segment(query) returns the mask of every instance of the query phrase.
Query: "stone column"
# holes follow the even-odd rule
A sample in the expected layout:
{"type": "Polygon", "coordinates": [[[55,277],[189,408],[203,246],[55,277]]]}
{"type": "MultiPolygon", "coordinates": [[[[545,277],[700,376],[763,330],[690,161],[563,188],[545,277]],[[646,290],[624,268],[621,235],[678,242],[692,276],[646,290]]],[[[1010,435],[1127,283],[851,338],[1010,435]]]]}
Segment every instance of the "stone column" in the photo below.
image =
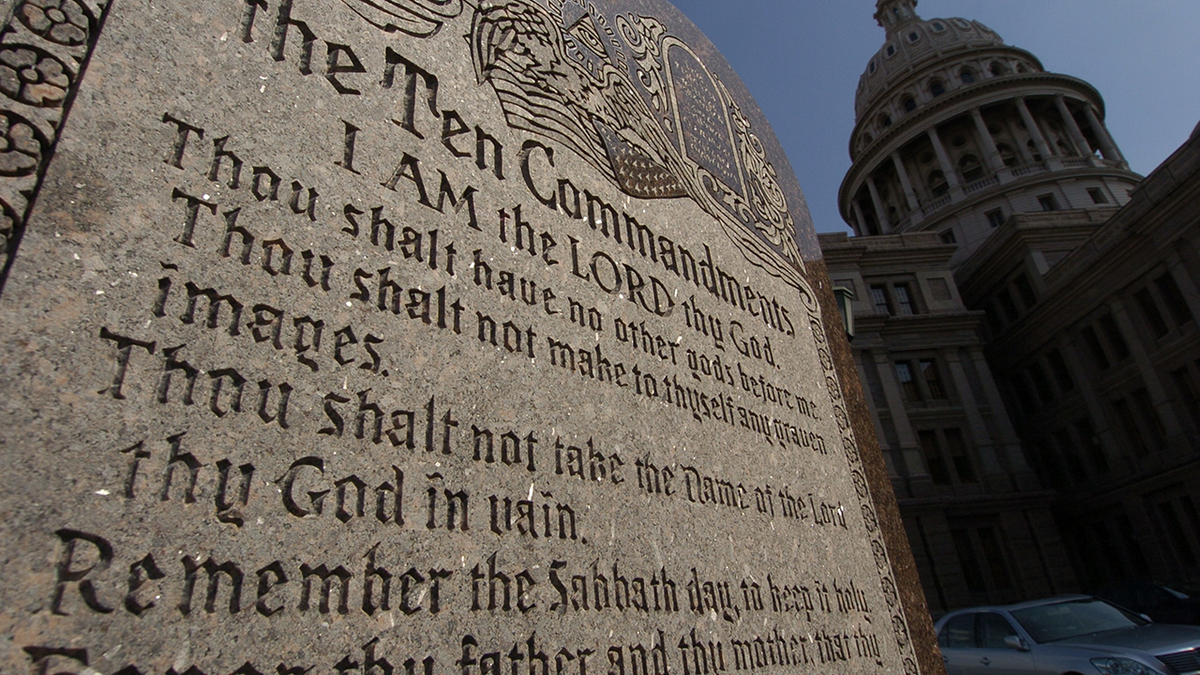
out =
{"type": "Polygon", "coordinates": [[[1194,281],[1178,252],[1173,248],[1166,253],[1165,260],[1169,270],[1180,289],[1193,317],[1200,317],[1200,289],[1194,281]]]}
{"type": "Polygon", "coordinates": [[[870,234],[866,227],[866,222],[858,202],[857,199],[852,199],[851,202],[852,211],[858,225],[858,233],[861,237],[870,234]]]}
{"type": "Polygon", "coordinates": [[[1023,96],[1016,99],[1016,105],[1028,132],[1029,132],[1039,153],[1045,161],[1051,158],[1053,154],[1038,124],[1029,111],[1023,96]]]}
{"type": "Polygon", "coordinates": [[[1172,398],[1166,390],[1149,356],[1141,333],[1137,331],[1134,321],[1123,301],[1116,297],[1107,303],[1119,328],[1123,333],[1163,428],[1167,444],[1172,446],[1185,447],[1184,431],[1170,403],[1172,398]]]}
{"type": "Polygon", "coordinates": [[[1085,113],[1089,124],[1101,147],[1101,151],[1105,159],[1118,162],[1125,163],[1125,159],[1106,128],[1103,123],[1099,120],[1093,107],[1089,104],[1085,104],[1085,113]]]}
{"type": "Polygon", "coordinates": [[[891,231],[891,224],[881,199],[876,188],[873,175],[866,176],[866,182],[871,199],[876,213],[877,221],[880,223],[881,231],[885,233],[891,231]]]}
{"type": "Polygon", "coordinates": [[[1018,142],[1021,136],[1011,115],[1006,115],[1005,123],[1010,134],[1013,139],[1017,140],[1015,149],[1021,159],[1022,164],[1030,164],[1034,162],[1033,153],[1025,143],[1018,142]]]}
{"type": "Polygon", "coordinates": [[[891,157],[901,183],[911,214],[911,222],[916,223],[923,219],[923,213],[920,208],[919,202],[912,185],[910,178],[899,153],[892,153],[891,157]]]}
{"type": "Polygon", "coordinates": [[[1072,372],[1087,407],[1089,420],[1098,439],[1111,471],[1118,473],[1135,471],[1136,468],[1130,460],[1132,453],[1119,451],[1122,443],[1117,434],[1113,418],[1097,395],[1098,387],[1098,369],[1092,365],[1090,357],[1082,354],[1074,341],[1064,334],[1059,336],[1057,343],[1072,372]]]}
{"type": "Polygon", "coordinates": [[[1011,171],[1004,164],[994,140],[983,118],[979,107],[971,108],[971,114],[981,141],[987,165],[994,175],[1005,183],[1012,179],[1011,171]]]}
{"type": "Polygon", "coordinates": [[[1086,158],[1094,155],[1090,148],[1089,144],[1083,135],[1081,130],[1070,111],[1062,93],[1055,95],[1055,103],[1060,114],[1076,147],[1079,156],[1086,158]]]}
{"type": "Polygon", "coordinates": [[[986,425],[958,353],[953,350],[948,350],[943,355],[962,407],[966,413],[968,424],[984,476],[983,478],[992,490],[1006,491],[1012,487],[1005,479],[1003,470],[997,457],[994,440],[986,425]]]}
{"type": "MultiPolygon", "coordinates": [[[[904,459],[897,457],[899,449],[886,446],[885,434],[876,405],[868,405],[868,410],[873,424],[876,430],[880,446],[883,453],[887,471],[895,486],[896,478],[900,478],[909,494],[903,495],[897,494],[898,498],[911,495],[911,484],[901,467],[896,464],[904,459]]],[[[863,383],[863,395],[870,397],[871,393],[867,388],[868,379],[864,365],[865,356],[866,352],[856,354],[855,363],[860,382],[863,383]]]]}
{"type": "Polygon", "coordinates": [[[937,132],[936,126],[929,129],[928,136],[933,146],[940,166],[945,176],[950,190],[950,194],[959,198],[963,196],[962,186],[955,168],[952,164],[937,132]]]}
{"type": "Polygon", "coordinates": [[[888,408],[895,427],[902,457],[912,483],[915,495],[929,494],[932,490],[932,480],[903,402],[903,397],[890,360],[885,352],[875,351],[873,356],[883,389],[888,408]]]}
{"type": "Polygon", "coordinates": [[[981,348],[972,346],[969,350],[969,356],[979,377],[985,395],[986,403],[992,412],[992,423],[999,436],[998,442],[1002,443],[1005,463],[1011,472],[1019,488],[1024,489],[1031,489],[1035,487],[1034,474],[1026,459],[1022,449],[1021,442],[1012,424],[1000,391],[993,378],[991,369],[981,348]]]}

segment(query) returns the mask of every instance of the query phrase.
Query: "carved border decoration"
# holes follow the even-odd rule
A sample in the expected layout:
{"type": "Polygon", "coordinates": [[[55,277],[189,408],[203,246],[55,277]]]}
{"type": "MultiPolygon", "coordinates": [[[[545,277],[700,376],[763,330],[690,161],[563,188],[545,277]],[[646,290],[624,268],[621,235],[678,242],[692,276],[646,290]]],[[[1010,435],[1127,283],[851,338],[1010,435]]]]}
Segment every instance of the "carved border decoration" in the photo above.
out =
{"type": "Polygon", "coordinates": [[[826,388],[841,438],[843,450],[854,488],[860,504],[859,511],[870,538],[872,551],[880,579],[881,589],[891,615],[891,627],[897,647],[901,655],[905,675],[918,675],[919,671],[909,625],[905,618],[892,568],[864,468],[853,426],[850,421],[839,378],[825,331],[816,297],[811,291],[802,291],[801,298],[809,315],[811,330],[826,382],[826,388]]]}
{"type": "Polygon", "coordinates": [[[0,294],[4,289],[8,275],[25,231],[28,217],[40,189],[63,127],[111,5],[110,0],[20,0],[0,32],[0,294]]]}

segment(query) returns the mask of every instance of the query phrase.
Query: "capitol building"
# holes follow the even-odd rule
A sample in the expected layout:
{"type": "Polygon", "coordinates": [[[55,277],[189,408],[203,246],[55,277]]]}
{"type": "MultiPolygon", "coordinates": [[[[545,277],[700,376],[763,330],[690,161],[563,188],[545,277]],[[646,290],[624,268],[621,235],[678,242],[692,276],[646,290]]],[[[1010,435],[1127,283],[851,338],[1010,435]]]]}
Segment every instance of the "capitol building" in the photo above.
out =
{"type": "Polygon", "coordinates": [[[822,249],[834,284],[853,293],[854,335],[851,346],[932,613],[1099,588],[1129,580],[1200,581],[1200,177],[1200,132],[1145,178],[1131,171],[1106,122],[1102,94],[1082,79],[1046,71],[1035,54],[1011,46],[981,23],[961,18],[924,19],[916,12],[917,0],[878,0],[875,18],[886,33],[884,44],[866,63],[855,101],[856,124],[848,146],[853,163],[840,188],[839,208],[855,235],[821,234],[822,249]]]}

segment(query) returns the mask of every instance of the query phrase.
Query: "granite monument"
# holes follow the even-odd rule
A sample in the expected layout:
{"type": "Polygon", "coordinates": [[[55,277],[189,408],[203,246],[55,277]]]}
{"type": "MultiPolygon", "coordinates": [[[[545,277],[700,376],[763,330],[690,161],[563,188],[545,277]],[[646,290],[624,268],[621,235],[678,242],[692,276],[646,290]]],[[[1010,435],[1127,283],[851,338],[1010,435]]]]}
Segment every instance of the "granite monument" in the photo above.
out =
{"type": "Polygon", "coordinates": [[[720,55],[676,9],[658,0],[23,0],[0,4],[7,19],[0,41],[0,393],[0,672],[123,675],[600,675],[705,675],[731,672],[932,673],[928,623],[857,386],[800,189],[766,122],[720,55]]]}

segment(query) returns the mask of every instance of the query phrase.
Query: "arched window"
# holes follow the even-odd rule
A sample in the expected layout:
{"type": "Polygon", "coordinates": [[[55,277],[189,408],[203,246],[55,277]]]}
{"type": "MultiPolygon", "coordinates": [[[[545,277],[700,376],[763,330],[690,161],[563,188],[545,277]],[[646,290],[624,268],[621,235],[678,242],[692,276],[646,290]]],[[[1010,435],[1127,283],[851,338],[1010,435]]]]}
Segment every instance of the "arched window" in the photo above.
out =
{"type": "Polygon", "coordinates": [[[945,93],[945,87],[943,82],[939,79],[935,79],[930,84],[930,93],[935,97],[939,97],[945,93]]]}
{"type": "Polygon", "coordinates": [[[1004,165],[1008,167],[1014,167],[1019,163],[1019,159],[1011,146],[1005,143],[999,143],[996,147],[1004,165]]]}
{"type": "Polygon", "coordinates": [[[1025,73],[1029,72],[1028,68],[1022,63],[1023,64],[1018,64],[1017,69],[1016,68],[1017,73],[1025,73]]]}
{"type": "Polygon", "coordinates": [[[869,132],[862,134],[862,142],[863,148],[873,142],[873,136],[869,132]]]}
{"type": "Polygon", "coordinates": [[[927,178],[927,184],[931,194],[935,198],[945,196],[949,191],[949,187],[944,174],[941,170],[935,170],[930,173],[927,178]]]}
{"type": "Polygon", "coordinates": [[[984,173],[983,168],[978,158],[972,154],[966,154],[959,160],[958,165],[963,180],[968,183],[976,181],[984,177],[984,173]]]}
{"type": "Polygon", "coordinates": [[[945,25],[940,22],[936,21],[932,23],[932,27],[935,32],[944,32],[946,29],[945,25]]]}
{"type": "Polygon", "coordinates": [[[1008,74],[1008,69],[1002,62],[997,61],[991,63],[989,69],[990,72],[993,76],[998,77],[1008,74]]]}
{"type": "Polygon", "coordinates": [[[969,68],[964,68],[960,73],[960,77],[961,81],[965,84],[971,84],[975,82],[975,75],[973,70],[969,68]]]}
{"type": "Polygon", "coordinates": [[[917,42],[920,38],[919,33],[913,32],[908,35],[909,42],[913,43],[917,42]]]}
{"type": "Polygon", "coordinates": [[[873,59],[869,65],[869,73],[873,75],[876,71],[877,67],[876,63],[873,59]]]}
{"type": "Polygon", "coordinates": [[[888,57],[894,56],[896,50],[894,45],[889,44],[886,49],[886,53],[888,57]]]}
{"type": "Polygon", "coordinates": [[[912,96],[908,96],[903,100],[902,105],[903,109],[907,112],[912,112],[918,106],[915,100],[912,96]]]}
{"type": "Polygon", "coordinates": [[[1043,160],[1043,158],[1038,150],[1034,141],[1033,140],[1029,140],[1026,145],[1028,150],[1031,154],[1034,160],[1035,161],[1039,162],[1043,160]]]}
{"type": "Polygon", "coordinates": [[[884,113],[879,116],[878,121],[880,128],[886,128],[892,126],[892,119],[888,114],[884,113]]]}

